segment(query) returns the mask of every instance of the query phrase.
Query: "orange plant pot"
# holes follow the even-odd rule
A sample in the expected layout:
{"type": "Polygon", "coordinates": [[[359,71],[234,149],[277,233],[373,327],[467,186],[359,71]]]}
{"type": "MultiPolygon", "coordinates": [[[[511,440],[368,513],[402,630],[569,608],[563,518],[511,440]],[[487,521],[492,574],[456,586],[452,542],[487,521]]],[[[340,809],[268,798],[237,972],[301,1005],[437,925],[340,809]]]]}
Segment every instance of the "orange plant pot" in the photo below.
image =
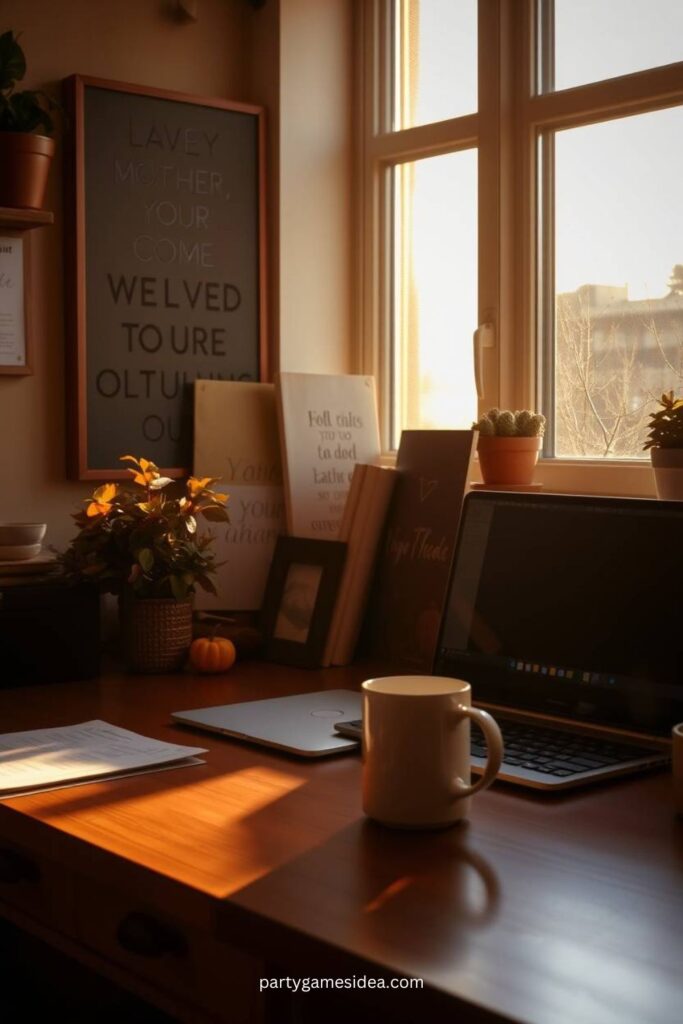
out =
{"type": "Polygon", "coordinates": [[[42,209],[51,161],[55,150],[55,141],[51,138],[28,132],[0,132],[0,206],[23,209],[42,209]]]}
{"type": "Polygon", "coordinates": [[[484,484],[528,485],[532,483],[536,464],[542,445],[542,437],[508,437],[480,435],[478,440],[477,449],[481,474],[484,484]]]}

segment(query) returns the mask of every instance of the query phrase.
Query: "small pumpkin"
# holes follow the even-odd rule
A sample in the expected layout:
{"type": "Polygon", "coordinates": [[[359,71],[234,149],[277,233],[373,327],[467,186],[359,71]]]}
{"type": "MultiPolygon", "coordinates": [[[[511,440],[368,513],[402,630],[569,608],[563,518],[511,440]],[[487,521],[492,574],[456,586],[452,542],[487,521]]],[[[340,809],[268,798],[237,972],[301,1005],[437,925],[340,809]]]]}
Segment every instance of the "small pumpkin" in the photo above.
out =
{"type": "Polygon", "coordinates": [[[226,638],[215,636],[203,637],[194,640],[190,648],[190,663],[193,669],[202,673],[215,673],[230,670],[236,659],[236,649],[234,643],[226,638]]]}

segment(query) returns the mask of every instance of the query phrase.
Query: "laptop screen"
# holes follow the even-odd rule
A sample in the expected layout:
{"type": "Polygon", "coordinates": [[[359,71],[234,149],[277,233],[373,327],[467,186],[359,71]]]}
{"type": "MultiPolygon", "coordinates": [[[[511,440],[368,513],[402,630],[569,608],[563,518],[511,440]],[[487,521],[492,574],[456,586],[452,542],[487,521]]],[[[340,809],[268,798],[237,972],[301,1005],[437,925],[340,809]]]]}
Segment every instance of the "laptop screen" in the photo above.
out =
{"type": "Polygon", "coordinates": [[[666,734],[683,715],[683,502],[550,495],[477,492],[466,497],[434,668],[436,674],[461,677],[472,683],[474,700],[643,732],[666,734]]]}

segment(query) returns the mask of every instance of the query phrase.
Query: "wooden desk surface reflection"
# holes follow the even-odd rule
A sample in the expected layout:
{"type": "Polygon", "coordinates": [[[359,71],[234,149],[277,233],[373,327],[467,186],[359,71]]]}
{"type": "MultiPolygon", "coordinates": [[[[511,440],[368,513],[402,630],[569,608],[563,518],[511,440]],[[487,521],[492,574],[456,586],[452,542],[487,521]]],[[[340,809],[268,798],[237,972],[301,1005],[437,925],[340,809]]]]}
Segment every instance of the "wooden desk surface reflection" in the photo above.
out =
{"type": "Polygon", "coordinates": [[[112,886],[149,907],[172,908],[174,918],[299,976],[387,972],[424,978],[425,991],[410,996],[435,1019],[467,1009],[466,1021],[523,1021],[533,1024],[678,1024],[683,1003],[681,956],[683,933],[683,824],[673,817],[669,775],[663,773],[552,798],[499,785],[474,800],[471,822],[437,834],[388,831],[365,820],[360,807],[360,759],[356,754],[310,763],[169,724],[172,710],[322,689],[356,686],[368,674],[359,668],[306,672],[248,662],[225,677],[131,677],[111,674],[99,682],[0,691],[2,731],[70,723],[98,717],[154,737],[208,746],[207,765],[14,799],[0,803],[0,839],[28,852],[49,851],[50,858],[101,887],[112,886]]]}

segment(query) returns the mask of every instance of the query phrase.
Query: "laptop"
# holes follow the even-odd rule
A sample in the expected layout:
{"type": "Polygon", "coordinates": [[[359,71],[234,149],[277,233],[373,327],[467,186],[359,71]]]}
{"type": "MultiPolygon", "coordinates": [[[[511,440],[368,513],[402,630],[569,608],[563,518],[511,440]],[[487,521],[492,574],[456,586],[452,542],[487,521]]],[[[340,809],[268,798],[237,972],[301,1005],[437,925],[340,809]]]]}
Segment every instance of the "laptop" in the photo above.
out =
{"type": "MultiPolygon", "coordinates": [[[[462,678],[471,682],[474,702],[492,712],[504,732],[505,754],[500,779],[546,791],[565,789],[667,764],[669,759],[671,727],[683,719],[683,502],[483,491],[470,493],[465,500],[433,669],[434,674],[462,678]]],[[[473,772],[482,772],[486,757],[482,735],[473,726],[471,736],[473,772]]]]}
{"type": "Polygon", "coordinates": [[[321,757],[359,749],[357,741],[339,734],[334,729],[335,723],[359,718],[361,711],[361,694],[353,691],[340,689],[175,712],[171,716],[175,722],[217,732],[233,738],[264,745],[304,757],[321,757]]]}

